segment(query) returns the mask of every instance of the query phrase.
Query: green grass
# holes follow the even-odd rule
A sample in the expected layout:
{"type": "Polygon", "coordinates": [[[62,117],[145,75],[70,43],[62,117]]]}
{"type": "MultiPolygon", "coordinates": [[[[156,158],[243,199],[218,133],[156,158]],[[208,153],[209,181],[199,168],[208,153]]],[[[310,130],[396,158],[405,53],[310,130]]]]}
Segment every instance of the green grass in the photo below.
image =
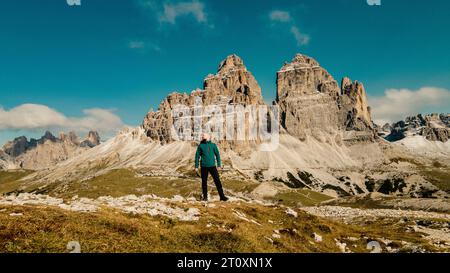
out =
{"type": "Polygon", "coordinates": [[[421,174],[425,177],[434,185],[440,189],[450,194],[450,169],[440,168],[427,168],[423,167],[425,168],[421,168],[421,174]]]}
{"type": "Polygon", "coordinates": [[[77,181],[68,183],[66,189],[60,195],[69,196],[78,195],[82,197],[96,198],[96,197],[108,195],[116,197],[132,194],[138,195],[151,194],[155,194],[162,197],[171,197],[177,194],[185,196],[188,196],[193,189],[194,181],[183,179],[179,179],[169,180],[168,178],[146,177],[138,177],[132,170],[122,169],[113,170],[106,174],[84,181],[77,181]]]}
{"type": "Polygon", "coordinates": [[[313,206],[318,204],[324,201],[331,200],[332,197],[311,190],[305,189],[294,189],[296,190],[291,190],[283,192],[277,194],[273,197],[266,199],[277,201],[281,204],[294,207],[297,206],[313,206]]]}
{"type": "MultiPolygon", "coordinates": [[[[76,181],[64,183],[53,183],[38,191],[36,193],[47,194],[60,197],[69,198],[75,195],[82,197],[95,198],[102,196],[108,196],[118,197],[131,194],[138,195],[154,194],[161,197],[172,197],[175,195],[180,195],[184,197],[200,197],[201,189],[201,182],[200,178],[193,175],[188,177],[171,179],[163,177],[154,177],[138,176],[134,170],[126,169],[116,169],[100,176],[83,181],[76,181]]],[[[225,191],[240,192],[249,192],[258,186],[258,182],[251,181],[223,180],[222,183],[225,191]]],[[[209,179],[209,190],[214,193],[216,190],[211,177],[209,179]]]]}
{"type": "Polygon", "coordinates": [[[0,171],[0,195],[12,192],[18,190],[23,184],[23,182],[19,180],[21,179],[32,173],[32,171],[20,170],[16,171],[0,171]]]}
{"type": "Polygon", "coordinates": [[[347,207],[363,209],[393,209],[393,207],[386,204],[384,203],[389,200],[394,199],[394,197],[383,197],[385,198],[375,200],[369,196],[360,197],[356,198],[354,195],[350,197],[341,198],[325,203],[325,205],[329,205],[347,207]]]}
{"type": "MultiPolygon", "coordinates": [[[[201,179],[194,174],[185,178],[180,178],[172,179],[161,177],[154,177],[138,176],[134,170],[126,169],[118,169],[85,181],[76,181],[64,183],[52,183],[44,187],[32,184],[27,187],[17,180],[29,173],[29,172],[12,173],[2,174],[9,177],[0,189],[5,193],[16,191],[20,186],[25,191],[55,196],[65,198],[70,198],[77,194],[80,197],[95,198],[108,195],[114,197],[118,197],[133,194],[138,196],[149,194],[154,194],[161,197],[172,197],[175,195],[180,195],[184,197],[193,197],[200,198],[201,190],[201,179]]],[[[305,189],[291,189],[279,193],[275,196],[267,199],[289,206],[311,206],[332,198],[320,193],[305,189]]],[[[222,183],[225,190],[228,194],[237,193],[251,193],[260,183],[255,181],[247,180],[223,179],[222,183]]],[[[210,176],[209,181],[209,191],[216,194],[215,186],[210,176]]]]}
{"type": "Polygon", "coordinates": [[[431,183],[440,189],[450,194],[450,168],[435,160],[430,166],[422,164],[415,160],[410,158],[394,158],[390,161],[397,163],[402,162],[406,162],[415,165],[420,174],[425,178],[431,183]]]}

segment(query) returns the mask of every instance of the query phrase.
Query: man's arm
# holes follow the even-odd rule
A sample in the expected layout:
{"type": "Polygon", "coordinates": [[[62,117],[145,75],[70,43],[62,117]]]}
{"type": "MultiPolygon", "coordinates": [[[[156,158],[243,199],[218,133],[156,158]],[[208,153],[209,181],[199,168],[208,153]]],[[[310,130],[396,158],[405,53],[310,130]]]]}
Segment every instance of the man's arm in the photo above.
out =
{"type": "Polygon", "coordinates": [[[221,167],[222,166],[221,161],[220,153],[218,148],[216,144],[214,146],[214,153],[216,157],[217,161],[218,167],[221,167]]]}
{"type": "Polygon", "coordinates": [[[196,151],[195,160],[195,167],[196,169],[199,168],[200,151],[200,146],[198,146],[196,151]]]}

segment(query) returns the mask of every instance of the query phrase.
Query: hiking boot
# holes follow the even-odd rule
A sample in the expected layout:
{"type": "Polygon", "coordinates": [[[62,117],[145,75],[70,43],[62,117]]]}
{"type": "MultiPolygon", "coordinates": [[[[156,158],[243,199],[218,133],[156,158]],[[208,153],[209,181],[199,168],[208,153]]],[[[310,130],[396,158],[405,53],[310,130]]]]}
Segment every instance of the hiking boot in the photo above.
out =
{"type": "Polygon", "coordinates": [[[229,200],[230,199],[225,196],[224,196],[220,198],[220,202],[221,201],[225,202],[229,200]]]}

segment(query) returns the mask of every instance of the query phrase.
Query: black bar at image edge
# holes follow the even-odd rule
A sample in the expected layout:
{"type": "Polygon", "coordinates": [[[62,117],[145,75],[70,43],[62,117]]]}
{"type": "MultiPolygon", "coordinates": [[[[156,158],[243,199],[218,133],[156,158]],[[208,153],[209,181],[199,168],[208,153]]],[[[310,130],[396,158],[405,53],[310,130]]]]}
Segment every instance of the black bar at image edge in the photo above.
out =
{"type": "Polygon", "coordinates": [[[391,270],[397,268],[403,270],[423,267],[429,270],[446,268],[450,260],[450,254],[0,254],[0,263],[7,268],[8,264],[15,267],[29,267],[35,269],[44,269],[48,272],[61,272],[61,269],[69,268],[76,271],[83,272],[87,269],[92,270],[117,270],[129,272],[137,271],[142,272],[151,272],[157,268],[167,270],[171,272],[280,272],[280,270],[290,270],[288,272],[296,272],[300,269],[314,268],[314,270],[330,270],[345,269],[346,272],[351,271],[359,272],[371,269],[374,270],[378,269],[383,270],[387,267],[391,270]]]}

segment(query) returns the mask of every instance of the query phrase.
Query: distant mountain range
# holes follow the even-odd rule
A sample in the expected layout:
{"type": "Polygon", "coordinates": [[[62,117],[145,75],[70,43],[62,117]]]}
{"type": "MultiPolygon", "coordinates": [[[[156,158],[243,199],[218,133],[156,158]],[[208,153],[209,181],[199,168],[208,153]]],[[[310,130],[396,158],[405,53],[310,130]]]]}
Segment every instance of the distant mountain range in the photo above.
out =
{"type": "Polygon", "coordinates": [[[408,137],[415,136],[422,136],[426,139],[430,141],[439,141],[444,143],[448,141],[450,137],[450,114],[434,114],[424,115],[418,114],[420,115],[408,117],[403,121],[396,122],[392,125],[387,124],[383,127],[390,129],[390,133],[386,137],[386,139],[393,142],[401,140],[408,137]]]}
{"type": "Polygon", "coordinates": [[[28,140],[25,136],[18,137],[13,140],[6,143],[0,151],[0,160],[4,161],[3,165],[8,167],[6,168],[20,168],[32,170],[37,170],[47,168],[58,163],[66,160],[69,158],[79,154],[86,150],[94,147],[100,144],[100,137],[98,133],[94,131],[89,132],[85,139],[79,140],[78,136],[73,131],[68,134],[61,133],[59,137],[55,137],[51,132],[47,131],[41,138],[28,140]]]}

